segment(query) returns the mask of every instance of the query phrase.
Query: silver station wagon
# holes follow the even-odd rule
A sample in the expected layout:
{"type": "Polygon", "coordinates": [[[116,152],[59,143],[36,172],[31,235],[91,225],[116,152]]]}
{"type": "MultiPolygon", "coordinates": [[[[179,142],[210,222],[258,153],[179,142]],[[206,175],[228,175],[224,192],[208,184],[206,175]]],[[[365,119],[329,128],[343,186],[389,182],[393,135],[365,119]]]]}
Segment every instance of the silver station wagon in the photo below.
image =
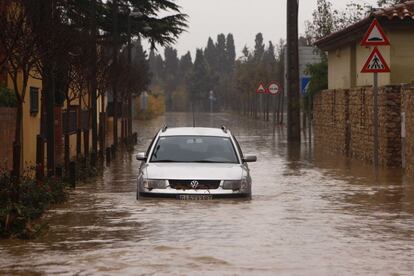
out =
{"type": "Polygon", "coordinates": [[[137,183],[137,199],[144,197],[156,197],[173,198],[181,200],[208,200],[216,198],[235,198],[239,197],[250,198],[252,182],[247,162],[254,162],[258,159],[253,155],[244,155],[237,141],[230,131],[224,127],[220,128],[172,128],[164,127],[153,139],[146,153],[137,154],[137,160],[142,161],[139,172],[137,183]]]}

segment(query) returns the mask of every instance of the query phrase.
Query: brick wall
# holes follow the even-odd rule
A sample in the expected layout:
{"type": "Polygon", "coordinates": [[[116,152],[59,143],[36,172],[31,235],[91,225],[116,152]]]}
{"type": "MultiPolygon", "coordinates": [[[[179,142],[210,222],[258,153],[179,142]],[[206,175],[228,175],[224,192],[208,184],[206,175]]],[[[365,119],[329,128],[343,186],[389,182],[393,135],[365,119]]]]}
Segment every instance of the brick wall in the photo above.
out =
{"type": "Polygon", "coordinates": [[[414,85],[408,85],[403,87],[402,92],[402,110],[405,114],[405,122],[406,136],[404,140],[404,152],[405,166],[405,170],[408,175],[414,176],[414,85]]]}
{"type": "MultiPolygon", "coordinates": [[[[373,160],[373,95],[371,87],[363,87],[349,90],[327,90],[322,92],[315,96],[314,107],[315,147],[331,154],[339,153],[371,164],[373,160]]],[[[381,165],[392,167],[401,167],[401,161],[401,86],[388,86],[379,89],[379,160],[381,165]]]]}
{"type": "Polygon", "coordinates": [[[15,120],[16,112],[15,108],[10,108],[0,107],[0,142],[1,140],[0,147],[0,169],[11,169],[12,165],[12,157],[13,145],[15,126],[15,120]]]}

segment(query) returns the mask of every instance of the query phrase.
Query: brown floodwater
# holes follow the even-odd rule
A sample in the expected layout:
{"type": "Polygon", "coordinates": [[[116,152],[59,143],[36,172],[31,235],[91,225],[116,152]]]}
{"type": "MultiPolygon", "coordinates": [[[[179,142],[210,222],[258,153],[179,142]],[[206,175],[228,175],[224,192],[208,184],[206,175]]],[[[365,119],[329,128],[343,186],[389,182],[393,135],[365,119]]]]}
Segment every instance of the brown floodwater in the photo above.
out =
{"type": "Polygon", "coordinates": [[[102,274],[107,275],[336,275],[414,275],[414,181],[403,176],[399,170],[382,170],[376,173],[368,166],[336,156],[327,156],[312,152],[305,143],[300,147],[287,147],[285,131],[279,130],[273,135],[271,125],[229,114],[197,115],[197,122],[203,126],[227,126],[235,133],[245,153],[256,153],[259,161],[250,165],[253,181],[253,196],[251,200],[217,200],[205,202],[192,202],[152,199],[136,201],[136,177],[139,163],[134,158],[135,153],[145,150],[156,131],[166,122],[171,126],[192,126],[192,115],[183,113],[172,113],[148,122],[134,122],[140,140],[133,153],[123,152],[96,180],[81,184],[71,194],[69,202],[48,211],[43,221],[48,223],[50,229],[37,239],[28,241],[0,241],[0,274],[23,275],[55,274],[78,275],[102,274]]]}

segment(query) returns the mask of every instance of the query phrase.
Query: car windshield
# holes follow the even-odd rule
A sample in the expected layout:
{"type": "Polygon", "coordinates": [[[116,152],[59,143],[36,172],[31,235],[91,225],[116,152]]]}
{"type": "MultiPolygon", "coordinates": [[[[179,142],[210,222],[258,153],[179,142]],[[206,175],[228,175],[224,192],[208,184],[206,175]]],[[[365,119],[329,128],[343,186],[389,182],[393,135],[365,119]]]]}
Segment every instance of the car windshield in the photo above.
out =
{"type": "Polygon", "coordinates": [[[164,137],[160,137],[153,151],[150,162],[169,162],[200,163],[238,163],[238,159],[231,140],[225,137],[199,136],[166,136],[164,137]]]}

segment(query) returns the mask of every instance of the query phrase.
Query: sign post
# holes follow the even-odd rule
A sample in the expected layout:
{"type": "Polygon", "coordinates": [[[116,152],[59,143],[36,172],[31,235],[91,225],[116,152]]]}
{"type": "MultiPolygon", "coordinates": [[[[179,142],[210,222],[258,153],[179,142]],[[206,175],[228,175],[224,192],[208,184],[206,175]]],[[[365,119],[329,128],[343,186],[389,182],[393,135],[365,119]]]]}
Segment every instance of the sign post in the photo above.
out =
{"type": "MultiPolygon", "coordinates": [[[[283,89],[281,85],[277,82],[275,81],[273,81],[269,84],[268,89],[269,95],[276,96],[280,94],[281,93],[283,89]]],[[[274,105],[273,116],[273,134],[275,134],[276,128],[276,106],[277,100],[276,102],[276,97],[274,97],[273,101],[274,105]]]]}
{"type": "MultiPolygon", "coordinates": [[[[265,86],[263,82],[261,82],[256,90],[256,94],[260,95],[260,99],[261,111],[263,111],[264,116],[265,114],[264,107],[262,101],[262,94],[273,96],[277,96],[281,93],[283,89],[281,85],[277,82],[275,81],[271,81],[267,88],[265,86]]],[[[276,98],[274,101],[274,109],[275,109],[273,117],[273,128],[275,132],[276,114],[276,98]]]]}
{"type": "MultiPolygon", "coordinates": [[[[260,111],[261,113],[263,109],[262,94],[264,94],[268,93],[267,88],[266,90],[265,86],[263,82],[261,82],[258,87],[256,91],[256,95],[257,93],[259,96],[259,119],[260,117],[260,111]]],[[[257,108],[257,105],[256,106],[257,108]]],[[[256,115],[257,117],[257,114],[256,115]]]]}
{"type": "Polygon", "coordinates": [[[375,71],[373,81],[374,111],[374,117],[373,121],[374,127],[374,164],[375,168],[377,168],[379,164],[379,134],[378,107],[378,73],[376,72],[375,71]]]}
{"type": "Polygon", "coordinates": [[[311,125],[312,127],[311,116],[311,100],[312,95],[309,94],[309,87],[311,79],[309,76],[305,76],[301,77],[301,94],[303,97],[307,97],[306,112],[307,119],[308,137],[308,141],[309,145],[311,145],[312,139],[312,132],[311,125]]]}
{"type": "Polygon", "coordinates": [[[379,124],[378,115],[379,111],[378,104],[378,73],[386,73],[390,72],[390,69],[382,55],[377,46],[385,46],[390,45],[390,43],[384,32],[377,19],[374,19],[370,26],[361,43],[361,46],[375,46],[372,52],[361,71],[363,73],[373,73],[373,124],[374,132],[373,130],[374,140],[374,152],[373,161],[375,168],[378,168],[379,162],[379,124]]]}

